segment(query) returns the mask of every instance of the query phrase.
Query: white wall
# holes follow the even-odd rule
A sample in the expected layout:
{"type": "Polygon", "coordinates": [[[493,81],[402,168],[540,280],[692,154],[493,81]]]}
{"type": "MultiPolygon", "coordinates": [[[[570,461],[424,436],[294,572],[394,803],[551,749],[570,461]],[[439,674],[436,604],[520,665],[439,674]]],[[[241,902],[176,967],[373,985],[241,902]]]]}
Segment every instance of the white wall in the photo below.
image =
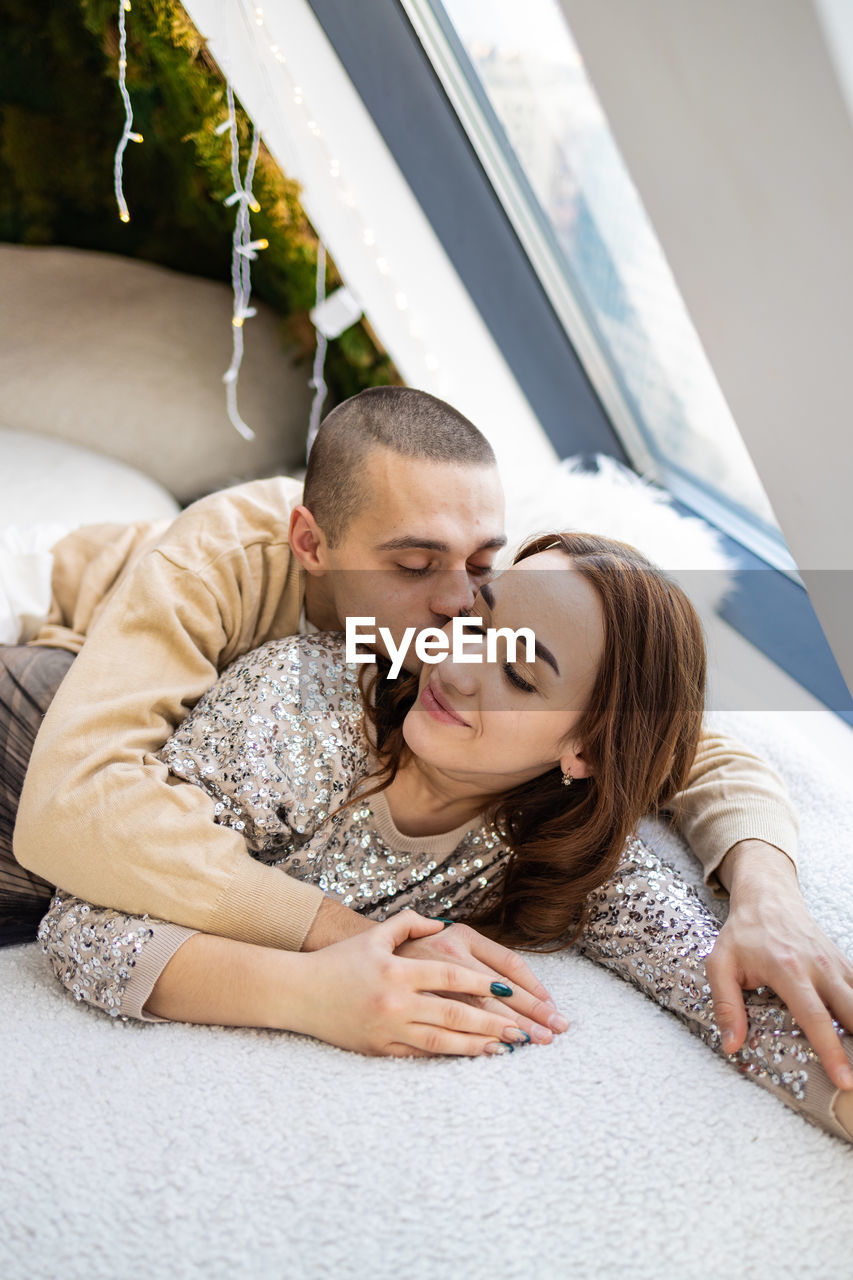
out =
{"type": "Polygon", "coordinates": [[[711,363],[741,431],[849,685],[853,686],[853,612],[850,586],[853,557],[853,129],[821,22],[808,0],[560,0],[620,148],[656,230],[711,363]]]}

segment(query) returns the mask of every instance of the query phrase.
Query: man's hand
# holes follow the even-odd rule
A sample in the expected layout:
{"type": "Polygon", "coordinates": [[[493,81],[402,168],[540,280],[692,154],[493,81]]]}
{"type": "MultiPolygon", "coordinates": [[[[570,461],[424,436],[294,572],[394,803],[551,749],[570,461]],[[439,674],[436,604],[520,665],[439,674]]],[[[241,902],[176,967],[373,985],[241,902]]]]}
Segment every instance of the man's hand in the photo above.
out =
{"type": "Polygon", "coordinates": [[[718,871],[731,896],[730,913],[706,966],[713,999],[716,1022],[722,1034],[724,1052],[733,1053],[745,1042],[748,1024],[741,991],[770,986],[786,1004],[821,1059],[828,1074],[838,1088],[853,1089],[853,1073],[832,1021],[833,1017],[853,1033],[853,965],[813,920],[801,895],[794,865],[783,852],[761,841],[748,840],[732,847],[718,871]]]}
{"type": "Polygon", "coordinates": [[[558,1012],[547,990],[538,980],[524,961],[513,951],[485,937],[465,924],[455,924],[432,936],[409,939],[395,950],[398,956],[450,963],[488,975],[489,981],[499,981],[512,988],[513,996],[497,1000],[490,998],[476,1000],[479,1006],[494,1013],[508,1007],[514,1011],[516,1023],[536,1042],[545,1043],[552,1041],[554,1032],[561,1033],[569,1027],[568,1019],[558,1012]]]}

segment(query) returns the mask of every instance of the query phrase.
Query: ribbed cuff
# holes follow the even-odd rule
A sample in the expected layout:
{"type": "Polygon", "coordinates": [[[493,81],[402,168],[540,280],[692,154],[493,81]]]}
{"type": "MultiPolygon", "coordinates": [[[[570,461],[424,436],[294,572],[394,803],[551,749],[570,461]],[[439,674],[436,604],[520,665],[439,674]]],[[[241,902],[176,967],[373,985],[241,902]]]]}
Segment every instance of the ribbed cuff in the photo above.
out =
{"type": "Polygon", "coordinates": [[[298,880],[282,871],[247,858],[241,865],[239,876],[234,879],[222,897],[205,928],[206,932],[273,948],[296,951],[301,949],[325,896],[318,886],[298,880]]]}
{"type": "Polygon", "coordinates": [[[153,935],[145,944],[136,961],[122,999],[120,1013],[125,1016],[144,1021],[163,1022],[168,1020],[143,1011],[157,981],[171,959],[184,942],[198,931],[183,926],[160,922],[151,922],[153,935]]]}
{"type": "Polygon", "coordinates": [[[849,1141],[853,1141],[853,1128],[850,1128],[841,1118],[837,1109],[837,1104],[847,1091],[843,1091],[839,1089],[834,1094],[829,1105],[829,1112],[835,1124],[839,1126],[840,1130],[839,1136],[843,1136],[849,1141]]]}
{"type": "Polygon", "coordinates": [[[729,851],[739,842],[750,839],[760,840],[773,846],[788,857],[796,869],[797,865],[796,853],[798,841],[798,832],[794,820],[781,812],[779,805],[752,803],[747,811],[725,813],[714,817],[702,834],[702,846],[716,850],[709,858],[702,858],[704,869],[704,881],[716,897],[725,899],[730,895],[718,877],[718,868],[729,851]]]}
{"type": "Polygon", "coordinates": [[[822,1068],[817,1072],[814,1067],[810,1071],[803,1108],[804,1113],[816,1124],[849,1143],[853,1137],[836,1113],[835,1106],[843,1091],[839,1090],[824,1072],[822,1068]]]}

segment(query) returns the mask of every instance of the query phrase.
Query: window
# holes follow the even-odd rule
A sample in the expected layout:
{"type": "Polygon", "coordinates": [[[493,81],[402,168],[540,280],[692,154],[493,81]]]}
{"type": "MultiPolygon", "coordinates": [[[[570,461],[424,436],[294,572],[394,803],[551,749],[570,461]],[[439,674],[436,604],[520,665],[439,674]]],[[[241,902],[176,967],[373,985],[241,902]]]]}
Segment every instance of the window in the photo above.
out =
{"type": "Polygon", "coordinates": [[[631,461],[778,567],[794,568],[770,505],[705,355],[639,198],[616,147],[557,0],[443,0],[403,0],[405,8],[609,416],[631,461]]]}

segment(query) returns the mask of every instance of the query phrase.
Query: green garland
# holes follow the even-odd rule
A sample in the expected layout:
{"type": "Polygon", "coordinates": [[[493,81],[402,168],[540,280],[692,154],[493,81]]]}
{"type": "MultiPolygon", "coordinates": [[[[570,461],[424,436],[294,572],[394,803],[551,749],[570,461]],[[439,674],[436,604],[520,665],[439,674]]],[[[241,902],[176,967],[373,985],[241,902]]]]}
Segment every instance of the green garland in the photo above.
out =
{"type": "MultiPolygon", "coordinates": [[[[226,116],[224,81],[182,6],[169,0],[135,0],[129,16],[127,81],[133,104],[134,128],[144,135],[143,146],[131,145],[125,153],[124,188],[132,219],[127,225],[119,221],[113,191],[113,156],[125,119],[116,81],[118,41],[117,6],[113,0],[49,0],[38,6],[30,0],[0,0],[0,23],[5,35],[0,50],[0,240],[25,244],[58,244],[131,256],[224,282],[229,281],[234,210],[222,203],[232,191],[229,136],[216,136],[215,129],[226,116]]],[[[270,241],[252,268],[253,292],[282,316],[282,342],[308,363],[315,337],[308,313],[314,301],[317,239],[300,205],[298,184],[284,176],[262,146],[253,186],[262,211],[252,217],[252,236],[270,241]]],[[[400,381],[392,364],[361,321],[329,345],[326,368],[332,403],[368,386],[400,381]]],[[[252,124],[238,108],[238,128],[243,156],[247,154],[252,124]]],[[[329,290],[340,282],[332,266],[326,274],[329,290]]]]}

